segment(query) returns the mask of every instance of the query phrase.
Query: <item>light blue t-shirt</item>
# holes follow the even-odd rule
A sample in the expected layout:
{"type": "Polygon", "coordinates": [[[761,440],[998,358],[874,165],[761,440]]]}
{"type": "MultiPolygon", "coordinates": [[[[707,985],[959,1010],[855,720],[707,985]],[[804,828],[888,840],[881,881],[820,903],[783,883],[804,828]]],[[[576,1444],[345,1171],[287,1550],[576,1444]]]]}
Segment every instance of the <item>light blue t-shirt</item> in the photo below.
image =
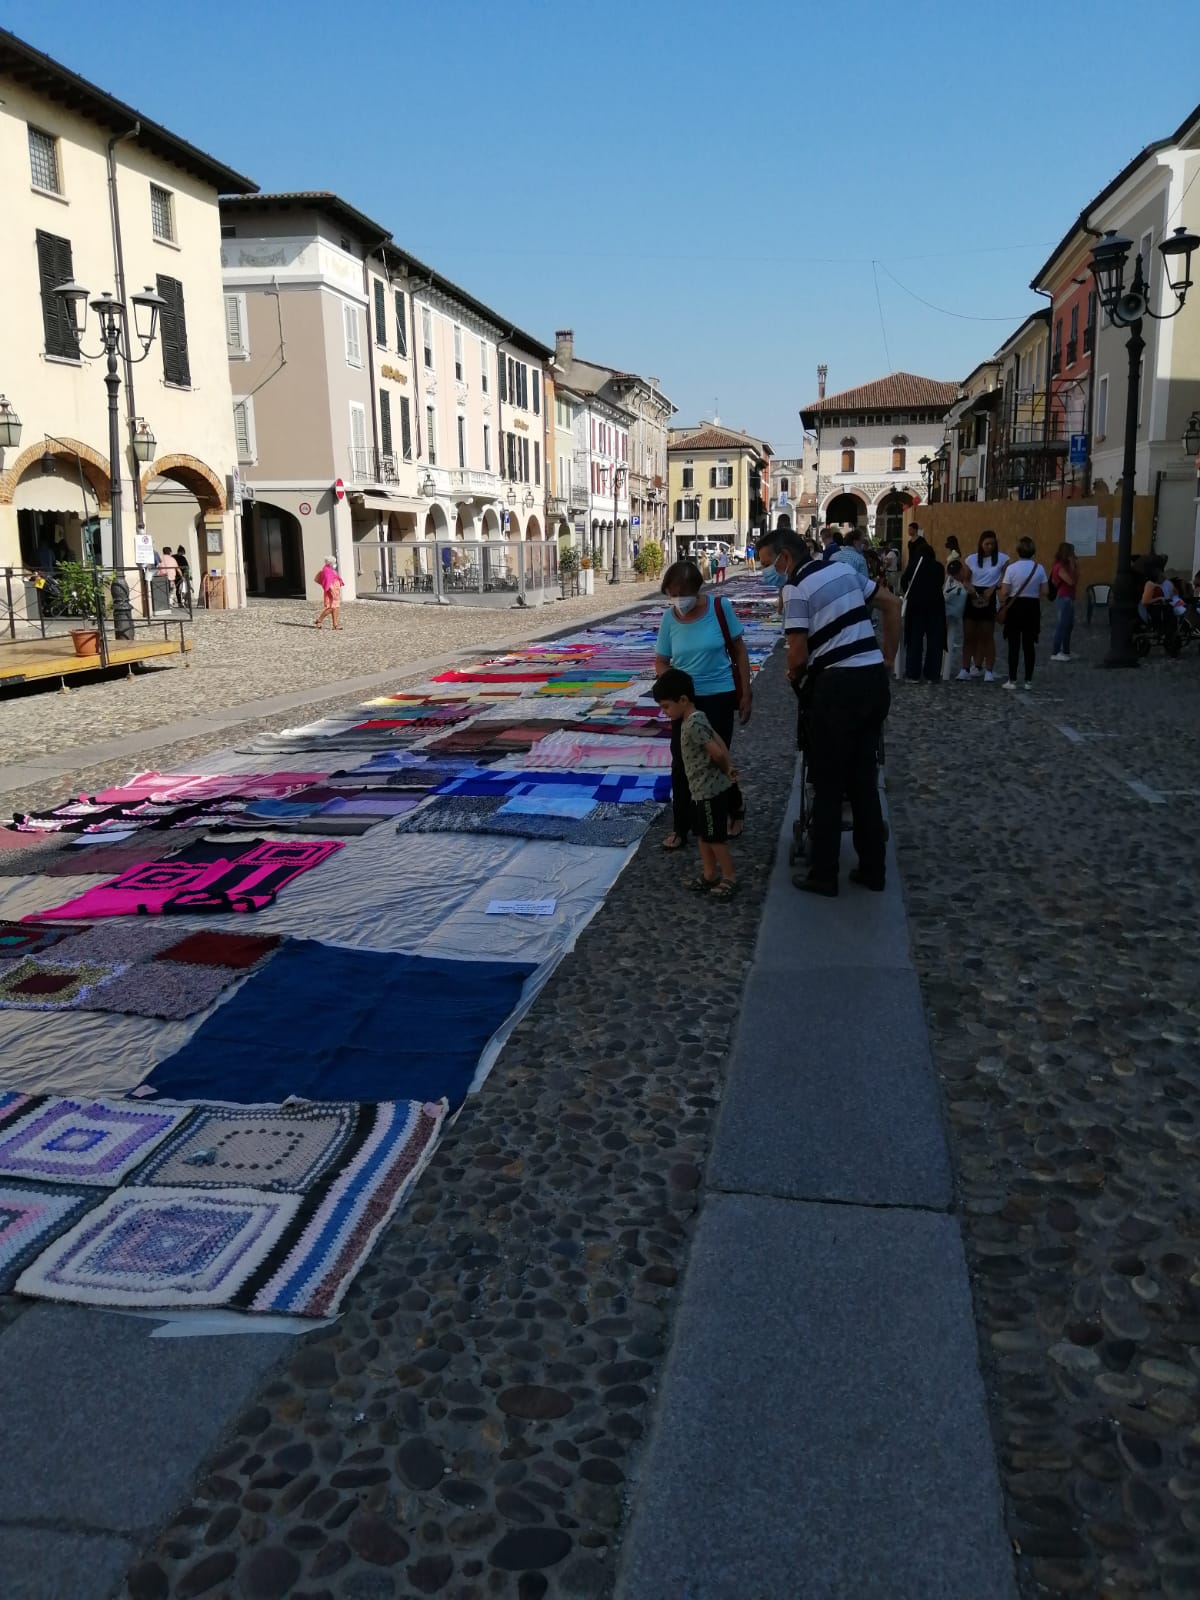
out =
{"type": "Polygon", "coordinates": [[[706,613],[695,622],[681,622],[671,606],[665,611],[659,629],[655,650],[657,655],[670,660],[671,666],[689,674],[692,678],[697,695],[711,695],[732,692],[734,688],[733,673],[720,624],[713,609],[716,604],[722,604],[731,639],[739,638],[745,630],[726,599],[709,595],[706,613]]]}

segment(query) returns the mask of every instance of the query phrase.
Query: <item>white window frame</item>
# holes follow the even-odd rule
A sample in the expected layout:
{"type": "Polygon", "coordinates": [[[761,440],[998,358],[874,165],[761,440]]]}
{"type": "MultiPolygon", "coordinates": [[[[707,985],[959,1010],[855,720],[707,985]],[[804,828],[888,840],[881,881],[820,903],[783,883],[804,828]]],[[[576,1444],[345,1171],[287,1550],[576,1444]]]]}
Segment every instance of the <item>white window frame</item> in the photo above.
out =
{"type": "Polygon", "coordinates": [[[480,355],[481,389],[484,395],[489,394],[489,348],[486,341],[481,338],[479,342],[480,355]]]}
{"type": "Polygon", "coordinates": [[[233,399],[235,446],[237,458],[239,465],[254,465],[257,460],[257,447],[255,427],[253,397],[234,395],[233,399]],[[245,454],[239,436],[238,415],[241,410],[243,421],[243,431],[245,435],[245,454]]]}
{"type": "Polygon", "coordinates": [[[456,381],[465,382],[464,350],[463,345],[463,331],[461,325],[455,324],[453,329],[455,374],[456,381]]]}
{"type": "Polygon", "coordinates": [[[349,367],[361,368],[363,364],[361,336],[359,321],[359,307],[351,301],[342,301],[343,319],[343,330],[346,362],[349,367]]]}
{"type": "Polygon", "coordinates": [[[55,135],[32,123],[27,123],[27,146],[30,163],[30,185],[33,192],[64,198],[64,187],[63,166],[61,156],[61,140],[55,135]],[[57,187],[49,188],[37,182],[33,175],[33,137],[35,136],[48,141],[52,150],[57,187]]]}
{"type": "Polygon", "coordinates": [[[152,234],[154,241],[178,247],[178,240],[173,191],[151,181],[149,185],[152,234]],[[164,233],[159,232],[155,224],[155,214],[154,197],[156,193],[165,198],[169,232],[164,233]]]}
{"type": "Polygon", "coordinates": [[[734,497],[723,498],[714,496],[714,515],[711,520],[718,522],[733,520],[734,497]],[[722,510],[724,506],[728,510],[722,510]]]}
{"type": "Polygon", "coordinates": [[[364,474],[369,470],[369,453],[370,443],[367,429],[366,408],[361,402],[350,401],[349,406],[350,438],[350,449],[352,476],[357,476],[361,468],[355,458],[355,451],[362,450],[364,455],[361,469],[364,474]]]}
{"type": "Polygon", "coordinates": [[[733,465],[727,462],[719,461],[716,466],[716,478],[714,488],[733,488],[733,465]]]}
{"type": "Polygon", "coordinates": [[[426,403],[426,456],[430,465],[437,465],[437,411],[435,405],[426,403]]]}
{"type": "Polygon", "coordinates": [[[248,360],[250,355],[247,324],[247,302],[245,293],[226,293],[224,296],[227,355],[230,360],[248,360]],[[235,308],[235,318],[237,325],[236,343],[231,328],[230,308],[232,304],[235,308]]]}
{"type": "Polygon", "coordinates": [[[1107,373],[1098,376],[1096,394],[1094,423],[1093,427],[1095,442],[1099,443],[1107,437],[1109,377],[1107,373]]]}
{"type": "Polygon", "coordinates": [[[422,345],[424,369],[428,371],[436,371],[436,355],[434,343],[433,324],[433,315],[430,306],[422,305],[421,309],[422,325],[422,345]]]}

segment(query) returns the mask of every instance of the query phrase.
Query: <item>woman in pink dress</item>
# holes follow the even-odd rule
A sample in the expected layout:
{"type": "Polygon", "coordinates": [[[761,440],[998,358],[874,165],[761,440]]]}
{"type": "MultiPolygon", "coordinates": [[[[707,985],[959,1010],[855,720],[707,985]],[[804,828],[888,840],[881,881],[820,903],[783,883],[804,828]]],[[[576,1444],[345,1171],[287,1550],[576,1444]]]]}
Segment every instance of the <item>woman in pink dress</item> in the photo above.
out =
{"type": "Polygon", "coordinates": [[[325,618],[331,615],[334,631],[340,631],[340,607],[343,579],[328,559],[316,576],[314,581],[321,586],[324,596],[323,608],[316,620],[315,625],[320,629],[325,618]]]}

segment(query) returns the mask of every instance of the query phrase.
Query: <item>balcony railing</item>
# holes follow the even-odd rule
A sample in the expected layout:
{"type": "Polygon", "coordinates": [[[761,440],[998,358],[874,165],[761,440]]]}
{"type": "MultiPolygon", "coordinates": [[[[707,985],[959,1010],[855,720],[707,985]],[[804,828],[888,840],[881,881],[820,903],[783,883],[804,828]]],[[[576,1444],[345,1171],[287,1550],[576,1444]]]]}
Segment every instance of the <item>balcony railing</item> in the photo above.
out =
{"type": "Polygon", "coordinates": [[[451,492],[497,497],[501,491],[501,480],[498,474],[474,469],[458,468],[449,473],[451,492]]]}
{"type": "Polygon", "coordinates": [[[351,479],[356,483],[394,484],[398,482],[397,458],[394,454],[381,452],[372,447],[365,447],[350,445],[351,479]]]}
{"type": "Polygon", "coordinates": [[[573,482],[570,487],[568,497],[570,508],[587,509],[589,502],[589,492],[585,482],[573,482]]]}

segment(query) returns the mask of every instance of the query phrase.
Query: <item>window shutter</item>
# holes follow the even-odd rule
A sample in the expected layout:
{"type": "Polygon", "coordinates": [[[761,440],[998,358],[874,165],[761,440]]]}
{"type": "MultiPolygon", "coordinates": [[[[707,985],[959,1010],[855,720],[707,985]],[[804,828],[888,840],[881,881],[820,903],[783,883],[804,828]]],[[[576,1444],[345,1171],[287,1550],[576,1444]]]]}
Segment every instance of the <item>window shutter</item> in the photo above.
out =
{"type": "Polygon", "coordinates": [[[715,520],[715,509],[716,503],[714,499],[710,498],[709,503],[707,520],[711,521],[715,520]]]}
{"type": "Polygon", "coordinates": [[[400,427],[402,452],[404,460],[412,461],[412,443],[411,418],[409,401],[406,396],[400,396],[400,427]]]}
{"type": "Polygon", "coordinates": [[[361,451],[365,452],[366,446],[366,421],[365,408],[357,404],[351,404],[350,409],[351,433],[351,442],[356,452],[361,451]]]}
{"type": "Polygon", "coordinates": [[[535,414],[540,414],[540,374],[538,370],[534,368],[533,375],[533,409],[535,414]]]}
{"type": "Polygon", "coordinates": [[[713,466],[710,470],[710,487],[717,487],[717,469],[713,466]]]}
{"type": "MultiPolygon", "coordinates": [[[[540,445],[536,440],[533,447],[534,457],[534,483],[540,486],[541,480],[540,445]]],[[[535,375],[535,396],[536,394],[536,373],[535,375]]]]}
{"type": "Polygon", "coordinates": [[[380,391],[379,399],[382,454],[389,456],[393,454],[393,442],[390,403],[390,394],[386,391],[380,391]]]}
{"type": "Polygon", "coordinates": [[[407,356],[407,346],[406,299],[403,291],[394,291],[397,338],[397,351],[400,356],[407,356]]]}
{"type": "Polygon", "coordinates": [[[179,280],[160,275],[157,278],[157,292],[167,302],[160,314],[160,339],[162,344],[164,380],[169,384],[185,387],[190,386],[190,368],[188,356],[183,286],[179,280]]]}
{"type": "Polygon", "coordinates": [[[343,311],[346,361],[349,365],[360,366],[362,362],[357,306],[343,302],[343,311]]]}
{"type": "Polygon", "coordinates": [[[234,416],[236,451],[238,462],[251,462],[254,458],[253,433],[251,419],[251,409],[252,403],[248,398],[234,403],[234,416]]]}
{"type": "Polygon", "coordinates": [[[65,309],[54,291],[60,285],[72,281],[73,275],[71,244],[68,240],[37,229],[36,240],[46,354],[76,359],[79,353],[65,309]]]}
{"type": "Polygon", "coordinates": [[[374,284],[375,336],[377,345],[386,348],[387,343],[386,332],[386,293],[384,283],[377,279],[374,284]]]}
{"type": "Polygon", "coordinates": [[[508,391],[506,379],[506,368],[505,357],[501,351],[498,355],[499,383],[499,397],[502,402],[508,400],[508,391]]]}
{"type": "Polygon", "coordinates": [[[227,353],[231,356],[241,356],[247,353],[246,348],[242,297],[238,294],[228,294],[224,296],[227,342],[227,353]]]}
{"type": "Polygon", "coordinates": [[[521,442],[522,446],[522,465],[521,480],[527,484],[530,480],[530,442],[528,438],[524,438],[521,442]]]}

